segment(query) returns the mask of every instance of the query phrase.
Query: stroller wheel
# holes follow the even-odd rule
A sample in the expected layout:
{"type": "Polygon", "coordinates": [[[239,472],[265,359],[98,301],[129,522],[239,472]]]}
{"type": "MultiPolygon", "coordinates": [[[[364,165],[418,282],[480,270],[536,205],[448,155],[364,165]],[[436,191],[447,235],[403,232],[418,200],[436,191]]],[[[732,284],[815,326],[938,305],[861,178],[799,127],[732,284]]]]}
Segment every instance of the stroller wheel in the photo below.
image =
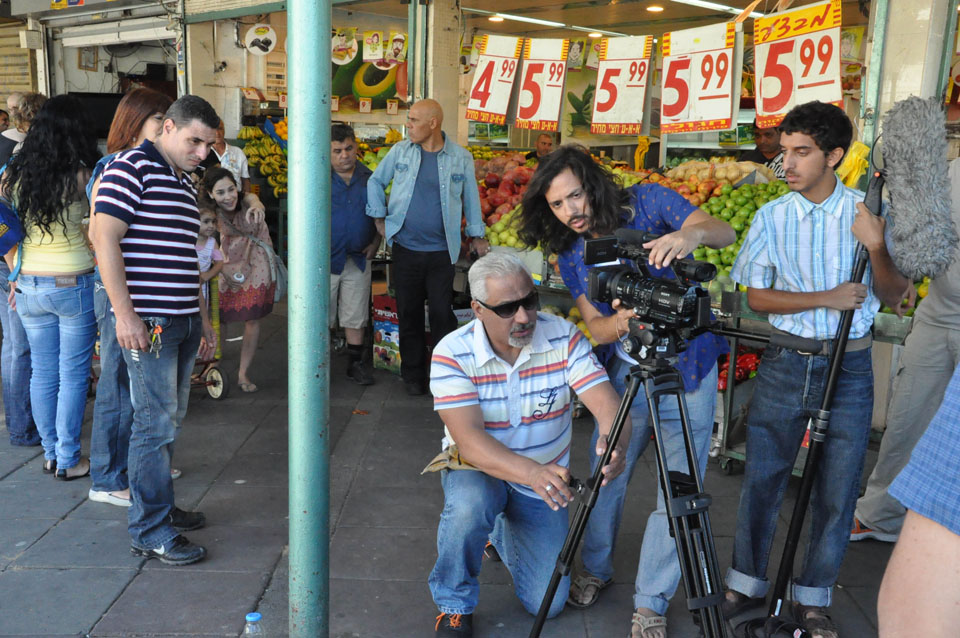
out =
{"type": "Polygon", "coordinates": [[[215,400],[221,400],[227,398],[229,391],[229,386],[228,377],[217,367],[211,367],[207,372],[204,379],[207,391],[210,397],[215,400]]]}

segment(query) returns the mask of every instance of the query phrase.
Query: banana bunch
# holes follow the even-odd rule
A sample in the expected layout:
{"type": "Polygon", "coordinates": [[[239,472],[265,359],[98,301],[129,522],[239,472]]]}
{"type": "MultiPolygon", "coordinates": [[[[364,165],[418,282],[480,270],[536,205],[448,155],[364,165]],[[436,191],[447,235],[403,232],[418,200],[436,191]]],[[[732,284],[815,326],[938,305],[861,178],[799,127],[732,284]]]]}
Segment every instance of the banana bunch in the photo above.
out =
{"type": "Polygon", "coordinates": [[[403,140],[403,135],[398,131],[390,127],[385,137],[385,144],[390,145],[397,143],[403,140]]]}
{"type": "Polygon", "coordinates": [[[243,126],[238,133],[238,139],[245,140],[252,140],[264,137],[264,133],[259,127],[251,126],[243,126]]]}
{"type": "Polygon", "coordinates": [[[284,172],[271,175],[267,178],[268,183],[273,189],[274,197],[279,198],[281,194],[285,194],[287,191],[287,175],[284,169],[284,172]]]}
{"type": "Polygon", "coordinates": [[[269,137],[264,136],[248,141],[243,150],[250,166],[257,167],[261,175],[267,177],[268,184],[273,188],[274,196],[279,198],[280,195],[287,192],[287,157],[278,143],[269,137]]]}

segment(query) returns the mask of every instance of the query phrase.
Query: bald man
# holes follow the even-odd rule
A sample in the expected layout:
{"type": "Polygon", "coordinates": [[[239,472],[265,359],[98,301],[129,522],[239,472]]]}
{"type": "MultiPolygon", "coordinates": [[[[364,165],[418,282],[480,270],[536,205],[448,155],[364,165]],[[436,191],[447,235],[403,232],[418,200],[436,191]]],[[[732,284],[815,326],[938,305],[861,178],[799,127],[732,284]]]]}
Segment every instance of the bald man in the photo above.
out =
{"type": "Polygon", "coordinates": [[[552,152],[554,147],[554,140],[553,136],[547,133],[542,133],[537,137],[536,148],[525,155],[526,160],[534,159],[538,161],[545,156],[552,152]]]}
{"type": "Polygon", "coordinates": [[[424,98],[409,109],[407,121],[408,139],[394,145],[367,182],[368,198],[366,214],[374,218],[379,232],[392,247],[393,271],[398,312],[401,372],[407,393],[414,396],[426,394],[428,370],[423,308],[427,301],[429,322],[434,344],[457,327],[457,323],[452,309],[454,266],[460,256],[462,218],[466,218],[465,234],[470,238],[471,250],[481,256],[489,252],[481,214],[478,189],[475,184],[473,159],[470,153],[450,140],[442,131],[443,112],[439,102],[424,98]],[[388,206],[385,191],[392,179],[393,183],[388,206]]]}

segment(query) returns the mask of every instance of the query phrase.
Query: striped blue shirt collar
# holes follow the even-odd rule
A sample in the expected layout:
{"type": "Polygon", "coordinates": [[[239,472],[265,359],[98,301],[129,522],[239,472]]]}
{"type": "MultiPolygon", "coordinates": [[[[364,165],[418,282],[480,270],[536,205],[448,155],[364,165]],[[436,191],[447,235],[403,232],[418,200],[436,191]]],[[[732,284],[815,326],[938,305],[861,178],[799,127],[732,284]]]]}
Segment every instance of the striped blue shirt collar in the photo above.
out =
{"type": "Polygon", "coordinates": [[[798,219],[802,220],[805,217],[812,214],[818,209],[823,211],[836,217],[840,216],[842,212],[842,203],[844,195],[844,188],[839,179],[835,177],[835,187],[833,191],[826,200],[819,204],[815,204],[798,192],[792,192],[789,196],[793,198],[797,207],[798,219]]]}
{"type": "MultiPolygon", "coordinates": [[[[499,355],[493,350],[481,321],[475,317],[473,331],[473,347],[475,360],[478,367],[482,367],[494,359],[500,359],[499,355]]],[[[530,344],[522,349],[514,365],[518,365],[528,358],[524,353],[535,354],[546,352],[552,349],[550,342],[544,334],[539,319],[534,330],[533,338],[530,344]]]]}

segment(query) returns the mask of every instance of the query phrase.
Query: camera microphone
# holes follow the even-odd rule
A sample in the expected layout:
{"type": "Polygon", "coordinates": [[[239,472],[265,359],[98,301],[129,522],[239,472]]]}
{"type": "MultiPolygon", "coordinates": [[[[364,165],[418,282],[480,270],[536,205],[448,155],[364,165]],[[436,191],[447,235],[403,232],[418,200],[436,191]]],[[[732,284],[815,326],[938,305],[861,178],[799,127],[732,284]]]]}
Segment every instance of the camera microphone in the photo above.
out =
{"type": "Polygon", "coordinates": [[[957,256],[958,234],[952,218],[951,185],[948,173],[945,116],[939,99],[910,97],[895,104],[884,116],[881,149],[884,165],[883,174],[889,194],[890,204],[888,218],[892,243],[890,247],[891,256],[900,273],[916,281],[926,276],[934,278],[948,269],[957,256]]]}

